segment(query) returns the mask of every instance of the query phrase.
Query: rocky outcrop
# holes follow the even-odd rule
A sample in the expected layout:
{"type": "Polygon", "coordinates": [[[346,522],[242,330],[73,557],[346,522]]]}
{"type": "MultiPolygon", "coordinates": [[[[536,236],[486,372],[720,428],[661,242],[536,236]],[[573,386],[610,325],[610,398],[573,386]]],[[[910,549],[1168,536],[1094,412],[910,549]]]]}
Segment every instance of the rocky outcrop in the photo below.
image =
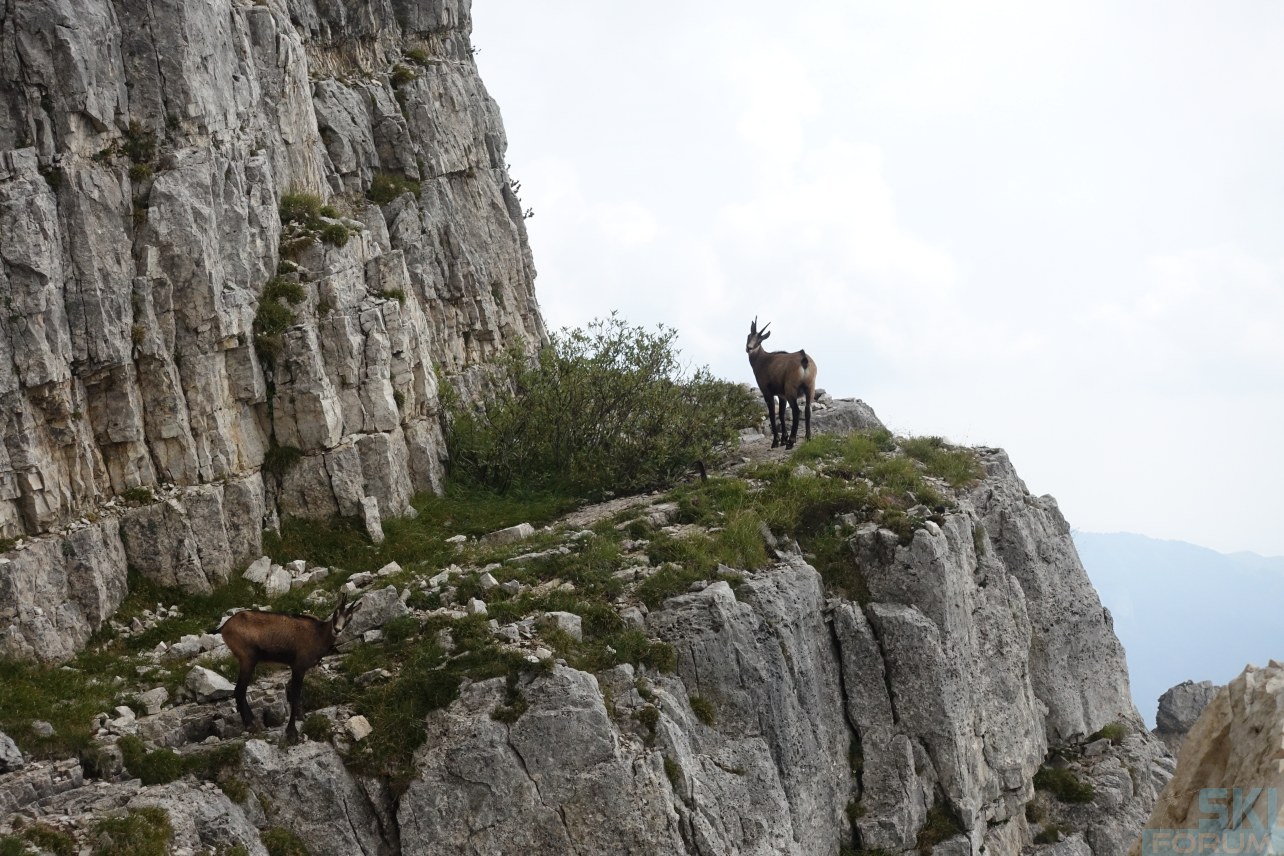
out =
{"type": "MultiPolygon", "coordinates": [[[[1122,856],[1171,773],[1171,760],[1131,707],[1121,649],[1070,544],[1068,529],[1051,499],[1030,496],[1001,451],[980,450],[986,478],[911,530],[897,533],[869,524],[848,530],[857,600],[835,597],[807,558],[782,537],[773,564],[756,571],[719,570],[731,578],[704,582],[650,610],[624,592],[614,604],[622,620],[672,648],[672,670],[623,664],[592,675],[557,660],[539,634],[568,638],[588,627],[574,612],[552,612],[490,627],[494,638],[533,666],[512,684],[502,677],[465,684],[453,704],[430,713],[404,791],[345,770],[342,752],[369,735],[369,725],[335,727],[333,739],[282,749],[259,740],[247,741],[235,776],[251,793],[236,805],[259,830],[282,825],[319,853],[696,854],[837,854],[842,847],[907,854],[928,845],[939,853],[1009,856],[1031,851],[1122,856]],[[1092,788],[1086,802],[1070,803],[1035,787],[1036,773],[1061,769],[1092,788]]],[[[461,618],[490,573],[482,568],[424,569],[402,592],[383,581],[408,573],[392,564],[377,574],[354,575],[345,585],[364,592],[375,624],[400,616],[461,618]]],[[[143,716],[101,717],[105,736],[133,732],[158,747],[237,738],[244,734],[230,699],[165,707],[143,716]]],[[[507,577],[532,556],[569,555],[599,535],[583,527],[622,511],[666,532],[678,504],[641,497],[575,513],[556,528],[562,545],[486,566],[507,577]]],[[[258,681],[251,702],[275,728],[284,717],[284,671],[258,681]]],[[[39,820],[58,799],[19,789],[16,808],[39,820]]],[[[624,579],[642,579],[658,570],[624,557],[624,579]]],[[[377,627],[358,627],[344,645],[376,644],[377,627]]],[[[567,584],[507,579],[513,594],[567,584]]],[[[353,709],[322,710],[332,725],[353,722],[353,709]]],[[[358,687],[392,679],[387,671],[357,677],[358,687]]],[[[447,650],[455,645],[445,631],[434,638],[447,650]]],[[[220,802],[210,816],[236,815],[220,802]]],[[[61,794],[51,781],[41,793],[61,794]]]]}
{"type": "Polygon", "coordinates": [[[1164,692],[1158,702],[1155,733],[1168,747],[1173,754],[1178,753],[1187,733],[1194,725],[1205,708],[1222,688],[1209,681],[1185,681],[1164,692]]]}
{"type": "Polygon", "coordinates": [[[1251,666],[1214,695],[1184,739],[1174,774],[1131,853],[1162,852],[1270,852],[1261,847],[1278,828],[1281,790],[1284,786],[1284,767],[1281,763],[1281,742],[1284,737],[1284,664],[1272,661],[1264,668],[1251,666]]]}
{"type": "Polygon", "coordinates": [[[452,0],[385,0],[357,7],[300,0],[177,2],[166,0],[33,0],[0,13],[0,72],[13,84],[0,93],[0,388],[0,544],[40,552],[48,538],[55,561],[9,553],[14,580],[0,599],[0,654],[61,659],[73,652],[115,607],[127,563],[159,582],[204,592],[261,552],[260,530],[279,515],[397,516],[414,492],[438,489],[443,467],[437,378],[447,376],[466,399],[482,389],[488,359],[510,347],[530,349],[544,339],[521,209],[506,171],[504,128],[472,62],[469,3],[452,0]],[[76,582],[69,592],[60,581],[70,569],[76,582]]]}

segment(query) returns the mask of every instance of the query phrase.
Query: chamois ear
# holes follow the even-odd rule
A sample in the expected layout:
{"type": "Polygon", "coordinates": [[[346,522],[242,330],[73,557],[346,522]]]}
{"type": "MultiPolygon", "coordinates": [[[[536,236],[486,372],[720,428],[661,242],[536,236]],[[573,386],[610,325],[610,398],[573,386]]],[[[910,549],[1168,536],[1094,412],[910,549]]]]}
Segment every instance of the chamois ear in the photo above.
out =
{"type": "Polygon", "coordinates": [[[760,342],[766,340],[772,334],[766,330],[765,326],[762,331],[759,332],[758,337],[760,342]]]}

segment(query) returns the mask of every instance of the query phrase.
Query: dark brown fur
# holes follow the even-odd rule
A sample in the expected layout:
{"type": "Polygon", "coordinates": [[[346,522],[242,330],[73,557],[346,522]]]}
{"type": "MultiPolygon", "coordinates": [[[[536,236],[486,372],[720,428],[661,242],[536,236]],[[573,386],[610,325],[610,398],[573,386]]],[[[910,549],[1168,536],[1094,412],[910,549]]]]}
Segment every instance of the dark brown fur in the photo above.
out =
{"type": "Polygon", "coordinates": [[[817,372],[816,362],[802,350],[795,352],[766,352],[761,345],[771,334],[767,330],[769,323],[758,330],[755,317],[747,339],[746,349],[757,383],[766,403],[773,434],[773,449],[783,442],[787,449],[795,444],[800,415],[798,397],[805,396],[805,439],[811,439],[810,422],[812,401],[814,397],[817,372]],[[786,402],[792,411],[792,430],[786,433],[785,412],[786,402]],[[776,423],[776,401],[779,397],[779,427],[776,423]]]}
{"type": "Polygon", "coordinates": [[[325,620],[309,616],[256,611],[243,611],[231,616],[221,627],[222,639],[237,660],[239,667],[235,695],[237,708],[246,727],[251,727],[254,719],[246,697],[247,689],[259,662],[281,663],[290,667],[293,673],[286,692],[291,711],[286,733],[290,740],[297,740],[296,719],[301,718],[301,692],[304,675],[332,649],[336,638],[361,602],[346,605],[346,596],[341,594],[336,610],[325,620]]]}

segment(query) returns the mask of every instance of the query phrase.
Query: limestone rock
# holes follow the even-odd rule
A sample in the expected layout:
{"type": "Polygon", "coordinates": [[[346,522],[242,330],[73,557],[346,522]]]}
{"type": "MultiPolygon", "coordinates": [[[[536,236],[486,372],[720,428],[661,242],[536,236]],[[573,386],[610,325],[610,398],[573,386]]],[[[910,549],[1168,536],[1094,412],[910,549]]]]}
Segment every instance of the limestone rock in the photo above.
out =
{"type": "Polygon", "coordinates": [[[345,722],[345,729],[349,737],[355,742],[359,742],[372,733],[373,729],[366,717],[358,715],[350,718],[345,722]]]}
{"type": "Polygon", "coordinates": [[[267,815],[271,825],[285,827],[298,835],[314,856],[345,856],[356,853],[386,856],[394,851],[389,842],[396,839],[386,823],[388,795],[372,782],[360,783],[349,774],[333,746],[326,741],[308,741],[283,750],[261,740],[250,740],[245,745],[241,775],[256,792],[264,794],[290,794],[290,799],[273,799],[267,815]]]}
{"type": "Polygon", "coordinates": [[[1196,682],[1186,681],[1169,689],[1159,698],[1155,734],[1176,754],[1186,734],[1193,726],[1206,706],[1222,688],[1209,681],[1196,682]]]}
{"type": "Polygon", "coordinates": [[[209,784],[199,785],[186,780],[143,790],[126,805],[131,810],[153,805],[165,811],[174,833],[170,845],[175,853],[185,848],[188,852],[217,851],[239,847],[252,856],[268,856],[266,850],[255,827],[241,807],[234,803],[218,788],[209,784]]]}
{"type": "Polygon", "coordinates": [[[0,773],[8,773],[21,769],[26,762],[20,750],[11,738],[6,734],[0,731],[0,773]]]}
{"type": "Polygon", "coordinates": [[[242,574],[243,578],[250,582],[261,585],[265,584],[272,567],[272,563],[270,558],[266,556],[262,556],[250,564],[242,574]]]}
{"type": "Polygon", "coordinates": [[[401,599],[396,587],[390,585],[384,588],[367,592],[359,601],[360,606],[353,614],[349,622],[337,641],[337,647],[341,650],[348,650],[368,631],[380,628],[392,619],[409,614],[409,610],[401,599]]]}
{"type": "Polygon", "coordinates": [[[562,611],[546,612],[540,622],[541,627],[554,629],[568,635],[573,639],[579,642],[582,638],[582,620],[580,616],[573,613],[562,611]]]}
{"type": "Polygon", "coordinates": [[[521,523],[510,527],[492,532],[482,536],[481,542],[491,544],[501,544],[514,543],[525,540],[534,534],[534,528],[528,523],[521,523]]]}
{"type": "Polygon", "coordinates": [[[233,695],[234,686],[219,674],[202,666],[195,666],[189,672],[184,684],[198,703],[204,703],[229,698],[233,695]]]}

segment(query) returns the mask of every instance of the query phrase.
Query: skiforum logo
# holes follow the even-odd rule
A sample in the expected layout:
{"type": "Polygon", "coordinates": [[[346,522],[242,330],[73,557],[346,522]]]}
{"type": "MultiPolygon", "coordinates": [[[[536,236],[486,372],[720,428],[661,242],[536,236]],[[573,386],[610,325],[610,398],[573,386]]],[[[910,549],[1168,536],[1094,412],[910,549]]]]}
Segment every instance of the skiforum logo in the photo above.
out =
{"type": "Polygon", "coordinates": [[[1199,791],[1195,829],[1147,829],[1142,832],[1141,856],[1258,856],[1262,854],[1284,854],[1284,828],[1279,819],[1279,797],[1276,788],[1206,788],[1199,791]]]}

